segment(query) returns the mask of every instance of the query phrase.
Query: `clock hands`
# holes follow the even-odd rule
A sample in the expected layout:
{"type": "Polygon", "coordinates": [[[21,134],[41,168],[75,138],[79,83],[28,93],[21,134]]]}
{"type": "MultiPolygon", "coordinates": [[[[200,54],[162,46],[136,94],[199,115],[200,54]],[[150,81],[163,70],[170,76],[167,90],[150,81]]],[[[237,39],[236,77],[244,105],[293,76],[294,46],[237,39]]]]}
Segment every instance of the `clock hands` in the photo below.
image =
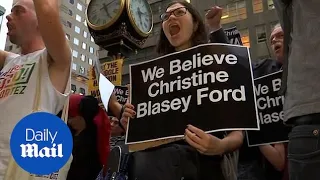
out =
{"type": "Polygon", "coordinates": [[[138,6],[137,11],[140,21],[141,26],[142,24],[142,18],[141,17],[142,13],[139,7],[138,6]]]}
{"type": "Polygon", "coordinates": [[[112,3],[116,0],[114,0],[106,4],[104,2],[102,6],[104,7],[100,8],[100,10],[104,10],[109,18],[113,18],[112,17],[109,12],[107,7],[112,3]]]}

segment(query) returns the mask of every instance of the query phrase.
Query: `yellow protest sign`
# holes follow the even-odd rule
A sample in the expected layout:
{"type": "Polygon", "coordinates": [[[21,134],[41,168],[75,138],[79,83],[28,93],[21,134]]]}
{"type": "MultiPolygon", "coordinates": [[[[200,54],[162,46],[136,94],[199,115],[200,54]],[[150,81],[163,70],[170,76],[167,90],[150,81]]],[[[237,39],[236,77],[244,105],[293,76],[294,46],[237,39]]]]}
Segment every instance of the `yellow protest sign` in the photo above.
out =
{"type": "Polygon", "coordinates": [[[123,59],[116,59],[118,60],[109,61],[111,62],[106,62],[102,64],[102,69],[103,73],[108,80],[112,83],[117,86],[120,86],[122,81],[122,73],[123,59]]]}
{"type": "Polygon", "coordinates": [[[95,69],[92,65],[89,70],[89,77],[87,82],[88,90],[89,94],[95,97],[99,101],[99,105],[102,107],[103,107],[103,103],[102,103],[100,95],[98,79],[97,80],[95,69]]]}

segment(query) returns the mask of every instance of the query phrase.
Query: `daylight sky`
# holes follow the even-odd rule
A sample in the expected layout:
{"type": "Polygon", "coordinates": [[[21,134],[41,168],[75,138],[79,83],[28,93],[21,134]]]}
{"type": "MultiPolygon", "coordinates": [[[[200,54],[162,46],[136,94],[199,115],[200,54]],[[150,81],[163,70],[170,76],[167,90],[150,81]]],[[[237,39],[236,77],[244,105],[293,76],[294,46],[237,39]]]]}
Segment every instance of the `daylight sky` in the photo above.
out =
{"type": "Polygon", "coordinates": [[[6,12],[3,18],[2,25],[1,23],[0,36],[0,50],[3,50],[5,48],[7,33],[7,29],[6,25],[7,21],[5,17],[7,15],[10,13],[13,1],[14,0],[0,0],[0,5],[3,6],[6,10],[6,12]]]}

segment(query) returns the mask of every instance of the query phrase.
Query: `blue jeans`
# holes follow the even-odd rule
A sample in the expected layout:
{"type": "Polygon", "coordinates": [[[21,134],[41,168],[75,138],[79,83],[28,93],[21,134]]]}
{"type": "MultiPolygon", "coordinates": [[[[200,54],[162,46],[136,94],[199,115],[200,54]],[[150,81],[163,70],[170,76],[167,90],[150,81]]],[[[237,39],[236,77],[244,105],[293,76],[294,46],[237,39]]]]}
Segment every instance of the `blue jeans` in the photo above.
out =
{"type": "Polygon", "coordinates": [[[298,125],[292,129],[292,131],[289,135],[288,153],[289,167],[289,180],[316,180],[320,179],[320,125],[298,125]]]}

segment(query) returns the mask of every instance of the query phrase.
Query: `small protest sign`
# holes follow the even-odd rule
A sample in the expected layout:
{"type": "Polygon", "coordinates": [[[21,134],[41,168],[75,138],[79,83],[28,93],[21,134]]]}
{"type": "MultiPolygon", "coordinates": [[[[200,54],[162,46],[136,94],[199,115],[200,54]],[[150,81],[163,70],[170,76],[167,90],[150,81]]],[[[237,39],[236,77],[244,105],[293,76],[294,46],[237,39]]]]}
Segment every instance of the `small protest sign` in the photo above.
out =
{"type": "Polygon", "coordinates": [[[109,81],[115,85],[121,85],[122,79],[122,73],[123,59],[118,59],[102,64],[102,68],[103,74],[109,81]]]}
{"type": "Polygon", "coordinates": [[[284,142],[288,142],[288,134],[291,130],[291,128],[284,125],[283,121],[284,115],[283,108],[284,96],[278,94],[281,84],[282,70],[274,73],[261,77],[255,79],[255,89],[257,102],[258,114],[260,126],[260,131],[247,131],[247,136],[248,146],[257,146],[267,144],[271,144],[284,142]]]}
{"type": "Polygon", "coordinates": [[[238,30],[236,26],[234,26],[234,27],[226,29],[225,28],[225,32],[230,42],[230,44],[239,45],[243,45],[240,32],[238,30]]]}
{"type": "Polygon", "coordinates": [[[208,133],[217,131],[232,130],[257,130],[259,129],[255,99],[250,57],[247,47],[223,44],[204,44],[179,52],[160,57],[156,59],[136,64],[130,65],[130,78],[131,90],[130,94],[131,102],[135,107],[137,114],[135,119],[129,121],[127,133],[126,144],[132,144],[153,141],[163,139],[183,137],[187,125],[191,124],[203,130],[208,133]]]}
{"type": "Polygon", "coordinates": [[[116,97],[118,102],[123,105],[126,103],[129,95],[129,90],[127,86],[115,86],[114,91],[114,93],[116,97]]]}
{"type": "MultiPolygon", "coordinates": [[[[115,86],[113,92],[113,93],[116,97],[118,102],[122,105],[126,104],[128,99],[129,94],[129,90],[127,86],[115,86]]],[[[108,111],[108,115],[111,116],[117,117],[111,112],[113,111],[108,111]]]]}
{"type": "Polygon", "coordinates": [[[103,107],[104,107],[102,102],[100,93],[99,88],[98,78],[96,76],[96,71],[94,66],[91,66],[89,70],[89,77],[87,81],[88,88],[89,94],[96,98],[97,98],[98,101],[100,106],[103,107]]]}

